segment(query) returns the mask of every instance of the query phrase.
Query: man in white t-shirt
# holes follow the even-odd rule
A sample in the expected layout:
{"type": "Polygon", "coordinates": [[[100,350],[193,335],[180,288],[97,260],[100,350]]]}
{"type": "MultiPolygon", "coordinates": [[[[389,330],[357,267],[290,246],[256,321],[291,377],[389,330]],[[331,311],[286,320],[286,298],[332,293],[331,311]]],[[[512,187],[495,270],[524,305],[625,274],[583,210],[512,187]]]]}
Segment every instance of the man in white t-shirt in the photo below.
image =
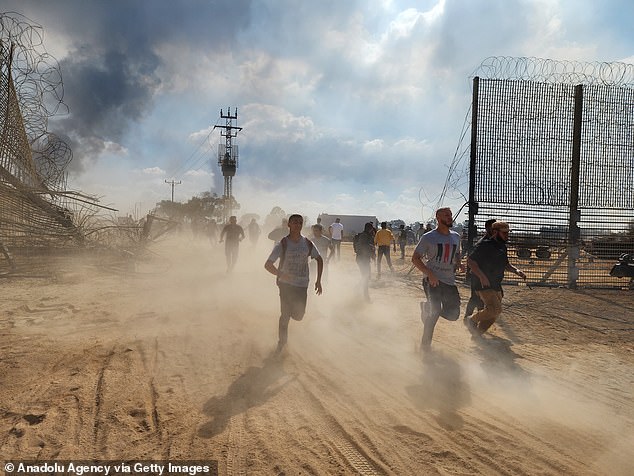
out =
{"type": "Polygon", "coordinates": [[[335,250],[336,256],[336,260],[339,261],[340,259],[340,248],[341,242],[343,238],[343,231],[344,227],[340,220],[340,218],[336,218],[335,222],[331,224],[329,228],[329,232],[331,236],[331,240],[333,244],[335,250]]]}
{"type": "Polygon", "coordinates": [[[302,320],[305,312],[307,297],[307,290],[309,283],[309,275],[308,258],[317,260],[317,278],[314,286],[316,294],[321,295],[322,291],[321,279],[323,270],[323,260],[316,246],[308,239],[301,235],[303,224],[303,216],[294,213],[288,220],[289,234],[276,243],[265,264],[265,269],[277,277],[277,283],[279,290],[281,314],[279,320],[279,339],[276,353],[280,352],[286,344],[288,335],[288,325],[291,318],[298,321],[302,320]],[[280,259],[278,266],[273,263],[280,259]]]}

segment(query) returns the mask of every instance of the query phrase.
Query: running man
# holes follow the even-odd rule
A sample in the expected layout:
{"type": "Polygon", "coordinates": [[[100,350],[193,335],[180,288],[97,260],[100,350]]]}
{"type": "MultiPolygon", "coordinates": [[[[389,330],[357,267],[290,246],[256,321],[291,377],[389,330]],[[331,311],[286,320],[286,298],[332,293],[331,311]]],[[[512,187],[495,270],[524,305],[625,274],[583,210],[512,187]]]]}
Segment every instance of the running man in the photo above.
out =
{"type": "Polygon", "coordinates": [[[238,258],[239,247],[239,243],[243,240],[245,236],[243,228],[239,225],[237,225],[237,220],[236,216],[231,216],[229,224],[225,225],[221,233],[219,242],[221,243],[225,240],[225,251],[227,266],[227,273],[232,273],[238,258]]]}
{"type": "Polygon", "coordinates": [[[460,298],[455,279],[455,272],[457,267],[461,267],[460,250],[460,235],[450,229],[453,224],[452,212],[450,208],[440,208],[436,212],[437,227],[423,235],[415,249],[412,258],[413,265],[424,273],[422,285],[428,302],[421,302],[421,317],[424,327],[421,343],[421,350],[425,352],[430,350],[434,329],[440,316],[453,322],[460,317],[460,298]]]}
{"type": "Polygon", "coordinates": [[[375,234],[374,241],[375,245],[378,246],[377,265],[377,279],[380,279],[381,275],[381,271],[382,257],[385,256],[386,262],[392,272],[394,271],[391,260],[390,251],[390,246],[396,242],[391,230],[387,229],[387,222],[381,222],[381,229],[375,234]]]}
{"type": "MultiPolygon", "coordinates": [[[[477,279],[473,279],[470,266],[469,268],[468,266],[465,275],[465,281],[470,284],[471,292],[470,298],[466,306],[464,317],[466,319],[471,316],[471,315],[475,309],[481,310],[484,308],[484,304],[480,298],[476,289],[475,283],[477,282],[477,279]]],[[[488,219],[485,223],[485,235],[474,245],[474,249],[483,239],[492,237],[492,226],[496,221],[496,219],[488,219]]]]}
{"type": "Polygon", "coordinates": [[[369,284],[371,272],[371,261],[375,260],[374,234],[373,236],[374,227],[372,223],[369,222],[364,225],[364,231],[356,235],[353,240],[353,248],[356,255],[356,261],[361,274],[361,284],[363,295],[366,301],[370,303],[369,288],[369,284]]]}
{"type": "Polygon", "coordinates": [[[506,270],[510,271],[526,280],[526,276],[524,272],[509,263],[506,243],[510,232],[510,228],[507,222],[497,221],[491,225],[492,237],[486,237],[477,244],[468,258],[468,265],[471,269],[474,286],[484,304],[484,308],[465,320],[465,324],[474,335],[480,335],[487,331],[501,314],[503,292],[501,284],[506,270]]]}
{"type": "MultiPolygon", "coordinates": [[[[325,284],[327,282],[328,268],[328,264],[334,253],[334,248],[330,239],[323,235],[323,226],[320,224],[316,224],[311,227],[313,236],[312,241],[317,248],[324,262],[322,279],[325,284]]],[[[316,271],[313,260],[311,263],[311,278],[316,278],[316,271]]]]}
{"type": "Polygon", "coordinates": [[[336,218],[334,223],[331,224],[329,228],[329,232],[331,239],[333,245],[336,253],[336,260],[339,261],[340,259],[340,248],[343,237],[343,233],[344,227],[341,222],[340,218],[336,218]]]}
{"type": "Polygon", "coordinates": [[[303,319],[305,312],[307,297],[307,290],[309,283],[309,274],[308,259],[313,257],[317,262],[317,276],[314,288],[317,295],[322,295],[321,279],[323,270],[323,260],[316,246],[308,239],[301,235],[303,224],[303,216],[294,213],[288,220],[289,234],[276,243],[264,266],[266,270],[277,277],[276,281],[279,288],[280,304],[281,311],[279,321],[279,338],[276,353],[280,353],[288,341],[288,326],[291,318],[298,321],[303,319]],[[277,268],[274,263],[279,259],[277,268]]]}

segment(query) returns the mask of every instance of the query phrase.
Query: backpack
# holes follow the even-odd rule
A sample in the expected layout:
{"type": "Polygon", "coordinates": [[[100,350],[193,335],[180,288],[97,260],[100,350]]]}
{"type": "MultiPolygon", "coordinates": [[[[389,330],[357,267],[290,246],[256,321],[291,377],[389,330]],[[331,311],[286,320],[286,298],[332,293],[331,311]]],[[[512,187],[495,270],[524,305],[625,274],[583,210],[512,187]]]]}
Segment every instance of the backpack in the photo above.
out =
{"type": "MultiPolygon", "coordinates": [[[[278,268],[281,272],[284,262],[287,248],[288,244],[288,235],[280,240],[281,251],[280,256],[280,262],[278,268]]],[[[308,257],[310,257],[312,253],[313,247],[314,249],[314,244],[311,240],[306,237],[303,237],[306,239],[309,250],[308,253],[308,257]]],[[[279,284],[279,275],[276,280],[276,283],[279,284]]]]}
{"type": "Polygon", "coordinates": [[[353,239],[353,248],[354,252],[358,255],[365,256],[369,256],[373,254],[373,242],[367,233],[362,232],[355,235],[353,239]],[[363,235],[368,236],[368,238],[364,237],[363,235]]]}

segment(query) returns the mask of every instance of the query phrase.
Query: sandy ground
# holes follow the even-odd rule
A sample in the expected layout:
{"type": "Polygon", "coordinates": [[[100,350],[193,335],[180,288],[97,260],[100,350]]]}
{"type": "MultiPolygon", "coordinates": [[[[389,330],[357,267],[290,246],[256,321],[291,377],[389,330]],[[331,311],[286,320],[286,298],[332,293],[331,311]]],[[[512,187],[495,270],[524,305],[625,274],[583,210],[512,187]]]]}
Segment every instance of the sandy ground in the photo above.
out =
{"type": "MultiPolygon", "coordinates": [[[[358,274],[349,245],[344,244],[342,260],[331,265],[323,296],[310,296],[305,320],[291,323],[288,350],[276,359],[271,356],[277,340],[278,298],[274,278],[262,268],[270,243],[256,250],[243,243],[239,264],[233,275],[226,275],[222,248],[188,238],[166,240],[153,246],[154,258],[140,263],[131,273],[93,262],[66,262],[52,278],[0,280],[0,459],[76,460],[218,460],[219,474],[306,475],[356,474],[431,475],[437,474],[634,475],[634,294],[630,291],[602,291],[507,287],[503,316],[484,340],[473,340],[462,322],[438,322],[431,355],[424,357],[417,350],[421,334],[419,273],[408,274],[410,262],[395,261],[396,272],[372,283],[372,305],[359,300],[358,274]]],[[[464,309],[468,290],[461,289],[464,309]]]]}

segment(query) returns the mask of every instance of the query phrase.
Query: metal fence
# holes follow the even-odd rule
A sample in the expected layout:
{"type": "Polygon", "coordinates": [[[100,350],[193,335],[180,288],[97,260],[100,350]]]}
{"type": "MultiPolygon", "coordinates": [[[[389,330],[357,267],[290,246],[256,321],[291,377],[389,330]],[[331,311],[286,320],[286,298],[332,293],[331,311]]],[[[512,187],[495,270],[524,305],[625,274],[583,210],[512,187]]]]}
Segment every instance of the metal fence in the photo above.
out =
{"type": "Polygon", "coordinates": [[[473,80],[472,124],[469,176],[469,221],[467,246],[471,247],[489,217],[511,222],[510,258],[527,272],[532,282],[546,286],[593,287],[627,287],[629,280],[610,276],[610,270],[622,253],[634,253],[634,66],[619,63],[611,65],[554,62],[534,59],[495,59],[495,63],[488,63],[473,80]]]}
{"type": "Polygon", "coordinates": [[[48,130],[48,119],[67,110],[63,102],[63,87],[60,68],[55,59],[43,49],[41,27],[32,24],[19,14],[0,14],[0,277],[37,274],[57,258],[85,250],[98,257],[106,253],[109,258],[130,260],[130,256],[141,256],[146,242],[156,238],[177,226],[173,222],[150,215],[142,222],[119,224],[112,218],[100,216],[99,212],[116,210],[98,204],[97,198],[66,188],[66,169],[72,158],[72,151],[67,143],[48,130]]]}

